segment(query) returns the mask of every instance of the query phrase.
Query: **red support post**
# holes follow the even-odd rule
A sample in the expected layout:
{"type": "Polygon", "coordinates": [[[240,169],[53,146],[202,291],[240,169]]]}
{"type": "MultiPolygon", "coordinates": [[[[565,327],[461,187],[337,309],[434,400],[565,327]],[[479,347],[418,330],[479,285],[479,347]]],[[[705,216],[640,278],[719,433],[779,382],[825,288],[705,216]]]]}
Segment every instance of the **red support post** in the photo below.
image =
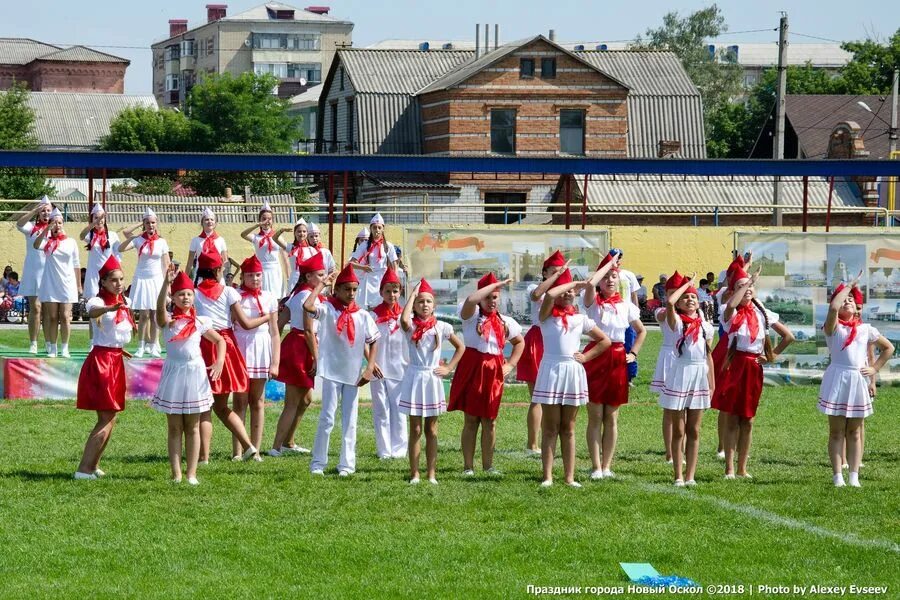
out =
{"type": "Polygon", "coordinates": [[[570,220],[571,190],[570,185],[571,179],[571,175],[567,174],[565,180],[565,229],[568,230],[570,229],[570,220]]]}
{"type": "Polygon", "coordinates": [[[88,185],[88,220],[90,223],[90,216],[92,212],[94,203],[93,179],[92,175],[93,173],[92,169],[87,169],[88,185]]]}
{"type": "Polygon", "coordinates": [[[807,233],[808,213],[808,185],[809,181],[808,176],[804,175],[803,178],[803,188],[802,211],[802,231],[807,233]]]}
{"type": "Polygon", "coordinates": [[[829,178],[829,190],[827,206],[825,225],[825,231],[828,232],[830,231],[830,221],[832,204],[832,200],[834,188],[834,178],[833,176],[829,178]]]}
{"type": "Polygon", "coordinates": [[[343,177],[342,211],[341,240],[341,264],[344,264],[345,252],[345,243],[347,220],[348,185],[349,173],[344,170],[343,177]]]}
{"type": "Polygon", "coordinates": [[[102,207],[105,212],[107,209],[107,172],[106,168],[102,168],[102,182],[103,186],[102,191],[102,207]]]}
{"type": "Polygon", "coordinates": [[[329,225],[328,229],[329,235],[329,249],[334,255],[334,249],[333,247],[334,239],[334,176],[333,171],[328,174],[328,192],[329,214],[329,225]]]}
{"type": "Polygon", "coordinates": [[[590,174],[585,175],[583,190],[583,197],[581,214],[582,218],[581,225],[581,229],[584,230],[586,229],[586,216],[588,200],[588,189],[590,174]]]}

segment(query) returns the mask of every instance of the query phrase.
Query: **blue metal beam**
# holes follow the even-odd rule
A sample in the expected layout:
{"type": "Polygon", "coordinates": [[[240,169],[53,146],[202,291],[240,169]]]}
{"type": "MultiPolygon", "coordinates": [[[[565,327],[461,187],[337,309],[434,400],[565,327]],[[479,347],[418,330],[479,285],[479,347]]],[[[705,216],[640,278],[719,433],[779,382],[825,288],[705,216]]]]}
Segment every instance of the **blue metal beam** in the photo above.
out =
{"type": "Polygon", "coordinates": [[[0,152],[0,168],[42,168],[164,170],[266,171],[334,172],[349,171],[419,173],[495,173],[660,174],[711,176],[741,175],[752,176],[832,176],[839,177],[862,176],[900,176],[900,161],[882,160],[738,160],[716,159],[695,160],[665,159],[532,158],[484,157],[438,157],[418,155],[282,155],[174,153],[140,153],[73,151],[30,151],[10,150],[0,152]]]}

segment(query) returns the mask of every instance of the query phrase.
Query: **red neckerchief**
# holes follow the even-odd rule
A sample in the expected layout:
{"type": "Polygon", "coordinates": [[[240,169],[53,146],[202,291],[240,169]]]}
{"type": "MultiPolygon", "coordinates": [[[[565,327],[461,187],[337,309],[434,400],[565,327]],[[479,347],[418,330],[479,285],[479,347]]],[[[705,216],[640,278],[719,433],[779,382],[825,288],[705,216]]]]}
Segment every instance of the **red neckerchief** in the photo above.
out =
{"type": "Polygon", "coordinates": [[[99,291],[98,295],[104,302],[105,306],[112,306],[116,304],[121,304],[116,313],[114,323],[117,324],[127,319],[134,329],[136,326],[130,311],[126,308],[125,300],[122,295],[115,295],[102,288],[99,291]]]}
{"type": "Polygon", "coordinates": [[[417,316],[414,315],[412,321],[414,328],[411,338],[413,342],[417,345],[427,331],[434,328],[436,324],[436,319],[433,315],[426,319],[421,319],[417,316]]]}
{"type": "Polygon", "coordinates": [[[369,257],[377,248],[377,260],[380,261],[384,253],[383,248],[385,240],[383,237],[377,240],[368,242],[368,247],[366,253],[360,260],[360,264],[371,264],[369,257]]]}
{"type": "Polygon", "coordinates": [[[754,304],[750,303],[746,305],[739,305],[735,310],[735,314],[732,319],[732,324],[729,330],[729,334],[737,332],[742,324],[746,322],[751,341],[755,341],[759,332],[759,321],[754,304]]]}
{"type": "Polygon", "coordinates": [[[310,247],[306,241],[301,241],[299,244],[295,241],[292,246],[289,256],[295,256],[295,270],[299,270],[300,264],[305,260],[302,248],[310,247]]]}
{"type": "Polygon", "coordinates": [[[30,235],[33,238],[37,237],[49,224],[49,220],[45,222],[35,222],[32,230],[30,235]]]}
{"type": "Polygon", "coordinates": [[[376,323],[389,323],[394,320],[395,324],[390,330],[391,335],[399,329],[400,316],[402,312],[398,303],[395,303],[391,308],[384,302],[374,308],[372,311],[376,316],[376,323]]]}
{"type": "Polygon", "coordinates": [[[103,249],[107,246],[108,238],[105,228],[98,231],[93,229],[93,235],[90,240],[88,244],[88,251],[96,245],[103,249]]]}
{"type": "Polygon", "coordinates": [[[204,231],[198,236],[203,240],[201,252],[204,253],[209,254],[213,253],[213,250],[217,250],[215,244],[215,240],[219,238],[218,234],[214,231],[208,235],[204,231]]]}
{"type": "Polygon", "coordinates": [[[44,250],[45,254],[49,256],[51,254],[58,248],[61,241],[66,239],[67,235],[62,234],[61,235],[48,237],[45,245],[44,250]]]}
{"type": "Polygon", "coordinates": [[[204,279],[196,286],[198,290],[211,300],[215,301],[220,297],[225,287],[218,281],[210,278],[211,279],[204,279]]]}
{"type": "Polygon", "coordinates": [[[684,332],[681,339],[685,340],[690,336],[695,344],[698,340],[702,325],[702,318],[700,317],[692,318],[683,314],[678,314],[682,323],[687,324],[687,328],[684,332]]]}
{"type": "Polygon", "coordinates": [[[853,316],[849,321],[838,319],[839,324],[843,325],[850,328],[850,332],[842,347],[842,350],[847,348],[854,340],[856,338],[858,326],[860,324],[860,320],[857,316],[853,316]]]}
{"type": "Polygon", "coordinates": [[[175,322],[182,320],[188,321],[181,330],[180,332],[168,340],[170,342],[182,340],[187,338],[190,336],[197,330],[196,325],[196,309],[192,306],[187,312],[182,311],[179,307],[175,307],[172,314],[172,321],[170,324],[170,328],[174,326],[175,322]]]}
{"type": "Polygon", "coordinates": [[[258,234],[260,238],[258,245],[259,248],[262,248],[264,244],[268,244],[268,250],[270,253],[274,250],[274,246],[273,239],[274,232],[271,228],[268,232],[264,232],[261,227],[258,234]]]}
{"type": "Polygon", "coordinates": [[[602,294],[596,294],[595,301],[599,309],[602,309],[603,305],[609,305],[615,308],[615,304],[622,302],[621,296],[617,293],[607,298],[602,296],[602,294]]]}
{"type": "Polygon", "coordinates": [[[258,308],[261,317],[264,313],[263,308],[260,300],[261,288],[254,289],[250,289],[241,284],[239,289],[242,296],[242,298],[251,297],[254,299],[258,308]]]}
{"type": "Polygon", "coordinates": [[[568,323],[567,316],[576,314],[577,310],[575,306],[571,305],[565,307],[554,305],[552,309],[552,316],[561,318],[564,331],[568,332],[568,323]]]}
{"type": "Polygon", "coordinates": [[[316,245],[309,244],[309,246],[318,250],[321,250],[323,246],[322,245],[321,241],[315,244],[316,245]]]}
{"type": "Polygon", "coordinates": [[[153,235],[149,235],[146,233],[144,233],[140,236],[146,240],[146,241],[141,247],[139,251],[139,256],[142,254],[145,248],[148,250],[147,254],[149,256],[153,254],[155,240],[159,239],[159,233],[154,233],[153,235]]]}
{"type": "Polygon", "coordinates": [[[336,322],[336,329],[338,336],[346,329],[348,341],[352,345],[355,341],[355,324],[352,315],[360,310],[359,306],[353,301],[347,306],[332,295],[328,300],[334,308],[340,312],[336,322]]]}
{"type": "Polygon", "coordinates": [[[484,318],[483,322],[479,325],[479,333],[484,337],[485,341],[489,342],[492,331],[497,341],[498,347],[502,350],[505,345],[505,326],[498,312],[496,311],[489,313],[481,312],[484,318]]]}

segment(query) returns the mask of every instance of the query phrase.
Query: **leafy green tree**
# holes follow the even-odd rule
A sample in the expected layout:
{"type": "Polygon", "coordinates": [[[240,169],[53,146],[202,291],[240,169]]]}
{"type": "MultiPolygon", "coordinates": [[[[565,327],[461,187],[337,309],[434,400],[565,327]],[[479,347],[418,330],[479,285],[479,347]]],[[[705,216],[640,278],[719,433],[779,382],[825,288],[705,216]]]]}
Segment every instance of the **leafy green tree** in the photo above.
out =
{"type": "MultiPolygon", "coordinates": [[[[253,194],[259,195],[280,194],[289,194],[294,193],[294,183],[288,174],[281,172],[236,172],[214,171],[190,171],[182,179],[184,184],[192,188],[201,196],[222,196],[226,187],[230,187],[237,194],[242,194],[245,187],[249,186],[253,194]]],[[[259,145],[253,144],[227,143],[220,148],[221,152],[241,154],[257,153],[262,152],[259,145]]]]}
{"type": "Polygon", "coordinates": [[[102,138],[99,145],[100,150],[117,151],[155,152],[164,151],[191,151],[193,145],[191,124],[182,113],[166,109],[158,110],[147,107],[129,107],[120,112],[110,124],[110,133],[102,138]]]}
{"type": "MultiPolygon", "coordinates": [[[[0,150],[24,150],[38,148],[38,140],[34,132],[35,116],[33,111],[28,105],[28,89],[22,84],[14,84],[10,89],[0,94],[0,150]]],[[[0,169],[0,198],[21,199],[36,198],[42,195],[54,193],[54,187],[46,185],[46,178],[39,169],[0,169]]],[[[0,210],[6,211],[18,208],[10,203],[0,203],[0,210]]]]}
{"type": "Polygon", "coordinates": [[[853,58],[846,66],[842,68],[840,78],[836,81],[838,93],[851,94],[885,94],[890,93],[892,85],[893,70],[900,67],[900,28],[882,45],[876,40],[869,39],[862,41],[848,42],[841,45],[845,50],[854,54],[853,58]]]}

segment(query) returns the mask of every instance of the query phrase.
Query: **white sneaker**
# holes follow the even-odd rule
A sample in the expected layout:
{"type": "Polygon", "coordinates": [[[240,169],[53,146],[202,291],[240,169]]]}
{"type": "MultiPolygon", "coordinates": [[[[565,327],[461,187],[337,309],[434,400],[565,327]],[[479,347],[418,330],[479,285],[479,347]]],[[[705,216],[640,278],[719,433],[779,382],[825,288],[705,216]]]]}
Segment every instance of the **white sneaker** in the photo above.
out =
{"type": "Polygon", "coordinates": [[[105,476],[106,474],[105,472],[98,468],[93,473],[96,477],[100,478],[105,476]]]}
{"type": "Polygon", "coordinates": [[[339,477],[348,477],[352,474],[349,470],[343,469],[338,472],[339,477]]]}
{"type": "Polygon", "coordinates": [[[833,477],[833,482],[835,487],[845,487],[846,485],[845,481],[842,474],[840,472],[839,474],[835,474],[833,477]]]}
{"type": "Polygon", "coordinates": [[[295,445],[296,446],[281,446],[280,451],[282,454],[287,453],[308,454],[312,453],[310,449],[295,445]]]}
{"type": "Polygon", "coordinates": [[[463,471],[463,475],[467,477],[470,477],[475,475],[475,473],[473,469],[467,469],[463,471]]]}
{"type": "Polygon", "coordinates": [[[720,459],[724,459],[725,457],[725,452],[723,451],[718,451],[717,453],[717,457],[720,459]]]}
{"type": "Polygon", "coordinates": [[[255,456],[258,456],[259,452],[252,444],[244,452],[241,458],[244,460],[254,457],[254,460],[256,460],[255,456]]]}
{"type": "Polygon", "coordinates": [[[243,461],[243,457],[240,455],[234,455],[231,460],[233,461],[231,462],[241,462],[243,461]]]}
{"type": "Polygon", "coordinates": [[[494,467],[491,467],[485,471],[485,473],[491,476],[499,477],[503,475],[501,471],[500,471],[494,467]]]}
{"type": "Polygon", "coordinates": [[[569,483],[566,484],[570,487],[574,488],[579,489],[583,487],[578,481],[573,481],[569,483]]]}
{"type": "Polygon", "coordinates": [[[196,477],[192,477],[187,479],[188,484],[194,486],[199,485],[199,481],[196,477]]]}
{"type": "Polygon", "coordinates": [[[206,460],[202,460],[198,461],[198,465],[207,465],[209,464],[209,460],[207,458],[206,460]]]}
{"type": "Polygon", "coordinates": [[[849,479],[849,485],[852,487],[858,487],[856,488],[862,487],[859,481],[858,476],[858,472],[850,472],[849,479]]]}
{"type": "Polygon", "coordinates": [[[175,478],[171,480],[171,483],[174,484],[179,484],[183,481],[182,480],[179,476],[179,478],[175,478]]]}
{"type": "Polygon", "coordinates": [[[150,350],[150,356],[156,358],[160,358],[161,356],[161,348],[159,344],[160,343],[157,343],[153,344],[150,350]]]}
{"type": "Polygon", "coordinates": [[[527,449],[525,451],[525,455],[529,457],[540,457],[541,455],[541,450],[527,449]]]}
{"type": "Polygon", "coordinates": [[[603,471],[603,477],[607,479],[612,479],[616,477],[615,473],[608,469],[603,471]]]}
{"type": "Polygon", "coordinates": [[[674,481],[674,486],[677,487],[685,487],[685,482],[683,479],[679,479],[674,481]]]}
{"type": "Polygon", "coordinates": [[[324,476],[324,470],[322,469],[311,469],[310,473],[313,475],[320,476],[324,476]]]}
{"type": "Polygon", "coordinates": [[[420,479],[419,477],[415,477],[411,479],[410,478],[409,484],[412,485],[416,485],[420,483],[420,479]]]}
{"type": "Polygon", "coordinates": [[[591,472],[590,477],[593,480],[599,480],[603,479],[604,475],[603,471],[599,469],[598,469],[591,472]]]}
{"type": "Polygon", "coordinates": [[[437,478],[430,478],[429,481],[430,484],[434,485],[438,485],[440,483],[435,479],[437,478]]]}
{"type": "Polygon", "coordinates": [[[145,347],[143,343],[142,343],[134,353],[133,356],[136,358],[141,358],[144,356],[145,352],[145,347]]]}
{"type": "Polygon", "coordinates": [[[544,480],[540,485],[540,487],[544,488],[548,488],[553,486],[553,481],[551,480],[544,480]]]}
{"type": "Polygon", "coordinates": [[[738,475],[738,477],[745,479],[752,480],[753,478],[753,476],[751,474],[747,473],[748,474],[738,475]]]}
{"type": "Polygon", "coordinates": [[[93,473],[84,473],[75,471],[74,476],[74,480],[96,480],[99,478],[93,473]]]}
{"type": "Polygon", "coordinates": [[[37,342],[31,342],[30,346],[29,347],[29,353],[31,354],[35,354],[35,356],[38,352],[37,346],[37,342]]]}
{"type": "Polygon", "coordinates": [[[54,358],[58,356],[57,352],[57,348],[56,345],[51,344],[49,347],[47,354],[48,358],[54,358]]]}
{"type": "Polygon", "coordinates": [[[726,474],[724,477],[724,479],[728,480],[732,480],[736,479],[736,476],[733,474],[726,474]]]}
{"type": "Polygon", "coordinates": [[[689,487],[693,487],[697,485],[696,481],[693,479],[685,481],[685,485],[689,487]]]}
{"type": "Polygon", "coordinates": [[[849,469],[849,465],[847,464],[843,464],[842,467],[842,469],[846,470],[849,469]]]}
{"type": "Polygon", "coordinates": [[[666,462],[670,465],[674,464],[674,462],[672,458],[668,458],[666,462]]]}
{"type": "Polygon", "coordinates": [[[284,456],[282,452],[273,448],[267,451],[268,456],[273,457],[279,457],[284,456]]]}
{"type": "Polygon", "coordinates": [[[262,456],[258,453],[252,456],[253,461],[258,462],[263,462],[263,460],[262,456]]]}
{"type": "Polygon", "coordinates": [[[61,356],[67,358],[71,358],[71,355],[69,350],[68,345],[62,345],[60,353],[61,356]]]}

